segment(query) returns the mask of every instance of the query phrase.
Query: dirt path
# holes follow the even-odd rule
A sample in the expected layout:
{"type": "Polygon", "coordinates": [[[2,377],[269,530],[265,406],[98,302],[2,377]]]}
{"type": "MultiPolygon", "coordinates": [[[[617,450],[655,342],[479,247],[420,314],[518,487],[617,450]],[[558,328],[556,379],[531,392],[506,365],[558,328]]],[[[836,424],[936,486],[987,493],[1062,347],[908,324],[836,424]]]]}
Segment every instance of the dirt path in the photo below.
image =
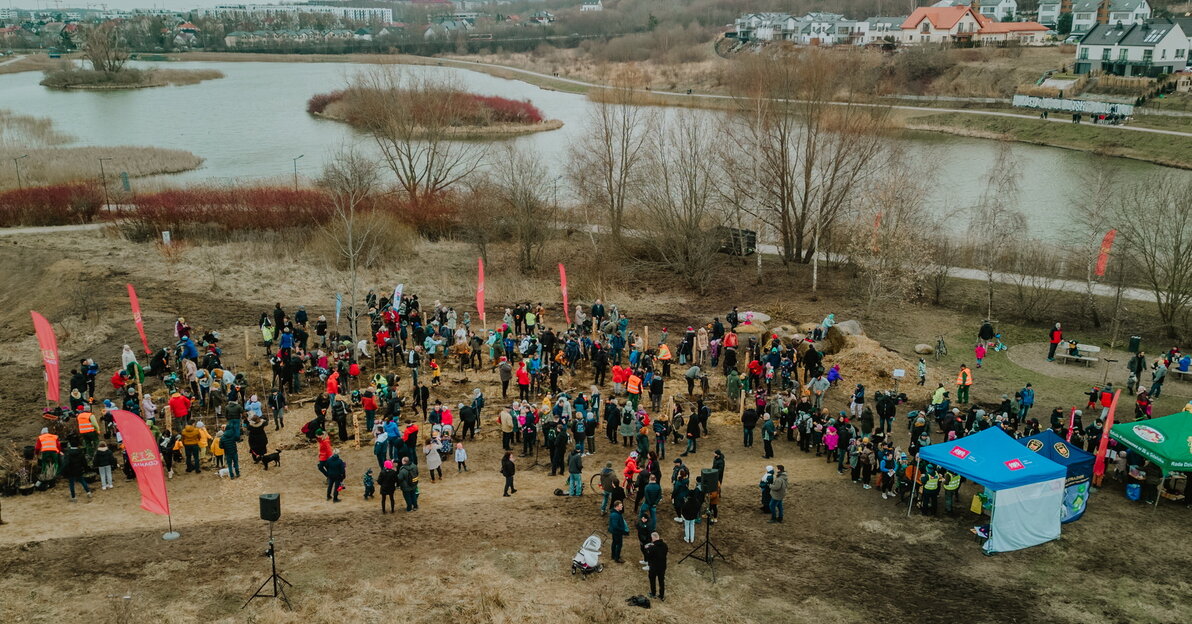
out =
{"type": "MultiPolygon", "coordinates": [[[[1007,350],[1008,358],[1015,364],[1050,377],[1086,382],[1090,384],[1100,384],[1106,378],[1124,391],[1129,372],[1124,368],[1133,354],[1124,351],[1105,348],[1097,355],[1100,359],[1098,363],[1088,367],[1074,363],[1048,362],[1046,358],[1049,345],[1046,341],[1014,345],[1007,350]]],[[[1176,396],[1192,398],[1192,382],[1182,381],[1169,374],[1163,386],[1163,396],[1176,396]]],[[[1141,380],[1145,386],[1149,387],[1150,379],[1141,380]]]]}

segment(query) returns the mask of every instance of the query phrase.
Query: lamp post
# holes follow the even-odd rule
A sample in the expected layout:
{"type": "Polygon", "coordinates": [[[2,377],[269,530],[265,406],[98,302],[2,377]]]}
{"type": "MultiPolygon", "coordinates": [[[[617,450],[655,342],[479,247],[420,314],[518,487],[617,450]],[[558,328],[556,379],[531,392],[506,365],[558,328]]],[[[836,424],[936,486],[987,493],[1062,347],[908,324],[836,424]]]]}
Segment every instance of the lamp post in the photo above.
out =
{"type": "Polygon", "coordinates": [[[101,182],[103,186],[104,195],[105,209],[110,212],[110,204],[106,182],[106,173],[104,167],[104,161],[113,159],[110,157],[99,157],[99,162],[101,170],[101,182]]]}
{"type": "Polygon", "coordinates": [[[297,157],[293,158],[293,183],[295,192],[298,188],[297,161],[305,156],[304,154],[297,157]]]}
{"type": "Polygon", "coordinates": [[[21,178],[20,167],[20,160],[28,157],[28,154],[26,154],[21,156],[13,158],[13,160],[16,172],[16,179],[19,190],[23,190],[23,186],[21,178]]]}

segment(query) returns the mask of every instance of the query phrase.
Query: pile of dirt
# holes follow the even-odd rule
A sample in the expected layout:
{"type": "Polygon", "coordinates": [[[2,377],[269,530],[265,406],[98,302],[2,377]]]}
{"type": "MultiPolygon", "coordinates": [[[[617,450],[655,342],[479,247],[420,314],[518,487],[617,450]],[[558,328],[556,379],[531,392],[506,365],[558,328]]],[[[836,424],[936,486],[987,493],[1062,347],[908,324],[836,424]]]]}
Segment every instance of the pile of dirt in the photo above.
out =
{"type": "Polygon", "coordinates": [[[926,385],[917,386],[916,360],[911,360],[865,336],[843,335],[838,332],[828,332],[837,336],[835,351],[825,356],[825,369],[839,363],[846,388],[860,382],[872,391],[892,389],[894,385],[893,371],[900,369],[905,371],[905,376],[898,383],[898,391],[906,393],[912,405],[928,400],[937,383],[947,383],[945,376],[929,369],[926,385]]]}

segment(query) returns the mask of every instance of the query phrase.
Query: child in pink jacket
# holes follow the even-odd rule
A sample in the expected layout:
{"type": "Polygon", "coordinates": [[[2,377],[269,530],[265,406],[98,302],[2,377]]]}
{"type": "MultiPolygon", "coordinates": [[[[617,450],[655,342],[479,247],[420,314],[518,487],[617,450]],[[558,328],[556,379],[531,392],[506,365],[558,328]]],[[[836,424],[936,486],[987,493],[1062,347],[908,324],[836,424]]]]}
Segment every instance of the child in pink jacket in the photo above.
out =
{"type": "Polygon", "coordinates": [[[834,426],[828,426],[824,435],[823,439],[827,452],[827,464],[836,461],[837,452],[839,440],[839,436],[837,430],[834,426]]]}

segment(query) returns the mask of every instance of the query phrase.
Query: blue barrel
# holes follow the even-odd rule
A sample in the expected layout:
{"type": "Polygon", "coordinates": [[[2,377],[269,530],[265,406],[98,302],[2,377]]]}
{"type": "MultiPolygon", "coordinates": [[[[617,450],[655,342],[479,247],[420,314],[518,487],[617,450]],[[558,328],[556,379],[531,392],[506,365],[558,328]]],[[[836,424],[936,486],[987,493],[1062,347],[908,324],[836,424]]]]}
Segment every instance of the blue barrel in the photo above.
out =
{"type": "Polygon", "coordinates": [[[1127,499],[1134,501],[1138,501],[1141,497],[1141,485],[1137,484],[1126,484],[1126,495],[1127,499]]]}

